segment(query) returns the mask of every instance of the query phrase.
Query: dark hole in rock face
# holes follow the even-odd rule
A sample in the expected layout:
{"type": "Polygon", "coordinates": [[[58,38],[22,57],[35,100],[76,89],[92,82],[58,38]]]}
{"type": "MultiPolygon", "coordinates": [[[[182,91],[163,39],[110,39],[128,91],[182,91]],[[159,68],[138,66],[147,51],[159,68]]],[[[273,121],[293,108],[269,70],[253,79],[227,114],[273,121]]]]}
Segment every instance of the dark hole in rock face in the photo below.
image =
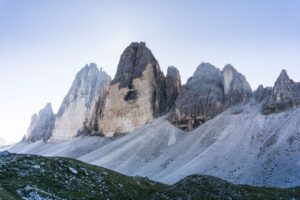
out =
{"type": "Polygon", "coordinates": [[[124,98],[125,101],[135,101],[137,98],[137,91],[133,89],[130,89],[127,93],[125,97],[124,98]]]}

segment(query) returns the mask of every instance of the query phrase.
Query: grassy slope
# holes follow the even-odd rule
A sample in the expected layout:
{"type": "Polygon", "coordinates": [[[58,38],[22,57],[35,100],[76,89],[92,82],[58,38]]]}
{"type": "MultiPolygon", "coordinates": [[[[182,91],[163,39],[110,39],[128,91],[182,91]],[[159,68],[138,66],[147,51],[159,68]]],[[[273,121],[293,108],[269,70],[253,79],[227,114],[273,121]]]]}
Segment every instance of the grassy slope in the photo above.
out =
{"type": "Polygon", "coordinates": [[[188,199],[282,199],[300,199],[300,188],[286,189],[262,188],[240,185],[235,185],[218,178],[208,176],[198,175],[189,176],[176,184],[169,186],[151,181],[144,178],[129,177],[103,168],[91,165],[75,160],[67,158],[49,158],[30,155],[23,155],[10,154],[3,156],[0,155],[0,199],[20,199],[20,197],[25,197],[29,199],[118,199],[179,199],[183,200],[188,199]]]}
{"type": "Polygon", "coordinates": [[[152,194],[165,188],[165,185],[153,182],[143,178],[138,178],[128,177],[106,169],[90,165],[76,160],[65,158],[49,158],[30,155],[19,155],[11,154],[0,159],[0,199],[19,199],[21,196],[36,199],[40,197],[44,199],[131,199],[149,199],[152,194]]]}
{"type": "Polygon", "coordinates": [[[177,199],[184,200],[188,199],[192,200],[223,199],[240,199],[255,200],[262,199],[260,200],[277,199],[300,199],[300,188],[285,189],[257,187],[241,185],[236,185],[215,177],[210,176],[198,175],[192,175],[169,187],[163,191],[156,193],[154,199],[177,199]]]}

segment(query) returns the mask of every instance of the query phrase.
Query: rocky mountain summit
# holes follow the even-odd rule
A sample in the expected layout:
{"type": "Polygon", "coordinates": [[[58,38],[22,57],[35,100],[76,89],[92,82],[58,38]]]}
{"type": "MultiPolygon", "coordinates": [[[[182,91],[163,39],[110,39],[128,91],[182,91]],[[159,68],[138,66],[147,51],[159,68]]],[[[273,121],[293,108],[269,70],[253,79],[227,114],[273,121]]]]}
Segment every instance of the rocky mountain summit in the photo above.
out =
{"type": "Polygon", "coordinates": [[[286,110],[290,108],[294,108],[298,105],[300,104],[300,83],[295,82],[289,78],[288,74],[287,74],[286,70],[282,70],[274,86],[271,94],[266,104],[264,104],[262,110],[263,114],[269,114],[286,110]]]}
{"type": "Polygon", "coordinates": [[[26,134],[23,139],[23,141],[30,142],[35,142],[39,140],[47,141],[50,137],[54,126],[55,118],[52,108],[51,104],[49,103],[41,110],[40,110],[38,114],[34,114],[31,118],[31,122],[26,134]]]}
{"type": "Polygon", "coordinates": [[[201,63],[191,78],[190,77],[176,100],[174,113],[169,120],[177,127],[187,131],[190,131],[224,111],[225,109],[242,101],[244,101],[250,98],[252,94],[252,90],[245,77],[230,65],[226,65],[222,72],[217,68],[209,63],[201,63]]]}
{"type": "MultiPolygon", "coordinates": [[[[167,111],[167,107],[166,96],[165,77],[161,70],[157,61],[149,49],[147,48],[145,43],[141,42],[139,43],[135,42],[132,43],[126,48],[121,56],[115,77],[110,84],[103,111],[99,118],[100,132],[106,136],[110,136],[116,133],[124,133],[131,132],[165,113],[167,111]]],[[[170,81],[169,83],[174,83],[170,81]]]]}
{"type": "Polygon", "coordinates": [[[107,87],[110,81],[110,76],[100,68],[100,71],[94,63],[87,65],[82,69],[78,73],[68,93],[64,99],[62,104],[55,118],[55,123],[50,141],[54,142],[67,140],[77,136],[86,123],[90,120],[92,116],[97,103],[102,100],[103,101],[105,94],[106,96],[107,87]]]}

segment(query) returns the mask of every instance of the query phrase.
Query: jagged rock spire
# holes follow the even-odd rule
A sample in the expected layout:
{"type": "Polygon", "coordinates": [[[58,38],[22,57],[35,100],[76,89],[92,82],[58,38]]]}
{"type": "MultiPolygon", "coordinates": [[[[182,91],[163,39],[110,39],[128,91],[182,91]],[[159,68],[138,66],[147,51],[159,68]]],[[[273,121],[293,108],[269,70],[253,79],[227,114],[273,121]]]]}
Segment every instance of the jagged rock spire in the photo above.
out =
{"type": "Polygon", "coordinates": [[[169,66],[167,71],[166,82],[166,101],[168,109],[169,111],[174,105],[177,97],[180,92],[181,88],[181,79],[180,74],[177,68],[173,66],[169,66]]]}
{"type": "Polygon", "coordinates": [[[35,142],[39,140],[43,140],[44,141],[48,140],[51,135],[52,130],[54,125],[55,117],[52,108],[51,103],[48,103],[44,108],[40,110],[38,114],[34,114],[31,118],[31,122],[26,134],[23,139],[23,141],[28,142],[35,142]]]}
{"type": "Polygon", "coordinates": [[[292,108],[294,108],[300,104],[300,83],[295,82],[289,78],[288,74],[287,74],[286,70],[282,70],[279,76],[274,85],[273,89],[272,94],[267,102],[263,105],[262,109],[262,113],[265,114],[271,114],[271,113],[283,111],[292,108]]]}
{"type": "Polygon", "coordinates": [[[257,89],[256,89],[254,93],[254,97],[258,102],[262,102],[265,99],[270,97],[272,93],[273,88],[272,87],[268,87],[264,88],[263,85],[259,85],[257,89]]]}

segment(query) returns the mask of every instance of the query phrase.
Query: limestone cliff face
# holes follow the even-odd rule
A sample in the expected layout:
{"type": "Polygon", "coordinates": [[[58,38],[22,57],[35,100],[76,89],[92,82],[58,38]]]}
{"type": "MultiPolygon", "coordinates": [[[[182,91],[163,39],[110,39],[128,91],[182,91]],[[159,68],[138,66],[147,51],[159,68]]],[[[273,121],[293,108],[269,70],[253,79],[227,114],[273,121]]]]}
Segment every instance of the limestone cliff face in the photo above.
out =
{"type": "Polygon", "coordinates": [[[94,109],[101,98],[102,99],[106,94],[108,85],[110,81],[110,76],[105,73],[102,69],[99,70],[95,64],[85,65],[85,67],[79,71],[68,93],[64,99],[62,104],[56,116],[55,123],[53,130],[52,135],[49,141],[52,142],[58,142],[67,140],[77,136],[83,128],[85,124],[89,122],[93,115],[94,109]]]}
{"type": "Polygon", "coordinates": [[[226,65],[222,71],[223,77],[224,92],[225,102],[224,106],[227,108],[233,105],[246,100],[250,98],[252,95],[252,90],[244,75],[243,75],[236,70],[232,65],[228,64],[229,65],[226,65]]]}
{"type": "Polygon", "coordinates": [[[289,78],[288,74],[287,74],[286,70],[282,70],[273,88],[272,93],[267,102],[263,105],[262,109],[262,113],[265,114],[270,114],[276,112],[278,112],[292,108],[294,108],[300,104],[300,83],[295,82],[289,78]]]}
{"type": "Polygon", "coordinates": [[[166,112],[167,108],[166,101],[165,77],[161,71],[157,61],[151,52],[142,41],[139,43],[135,42],[126,48],[121,56],[115,77],[110,84],[104,107],[102,112],[98,119],[100,132],[106,136],[111,136],[117,133],[123,133],[130,132],[153,120],[155,118],[166,112]]]}
{"type": "Polygon", "coordinates": [[[175,109],[173,114],[170,119],[171,122],[178,127],[184,130],[189,131],[195,128],[206,121],[212,118],[223,110],[224,93],[223,90],[223,76],[221,71],[214,66],[208,63],[201,63],[191,78],[189,78],[186,84],[182,89],[176,100],[175,105],[175,109]]]}
{"type": "Polygon", "coordinates": [[[40,110],[38,114],[34,114],[31,118],[31,122],[26,134],[23,139],[23,141],[28,142],[35,142],[39,140],[43,140],[44,141],[48,140],[51,135],[52,130],[54,125],[55,117],[50,103],[49,103],[41,110],[40,110]]]}
{"type": "Polygon", "coordinates": [[[177,97],[181,90],[181,79],[178,69],[173,66],[169,66],[171,67],[168,67],[166,79],[166,95],[167,109],[170,110],[175,104],[177,97]]]}

